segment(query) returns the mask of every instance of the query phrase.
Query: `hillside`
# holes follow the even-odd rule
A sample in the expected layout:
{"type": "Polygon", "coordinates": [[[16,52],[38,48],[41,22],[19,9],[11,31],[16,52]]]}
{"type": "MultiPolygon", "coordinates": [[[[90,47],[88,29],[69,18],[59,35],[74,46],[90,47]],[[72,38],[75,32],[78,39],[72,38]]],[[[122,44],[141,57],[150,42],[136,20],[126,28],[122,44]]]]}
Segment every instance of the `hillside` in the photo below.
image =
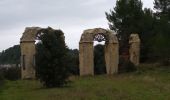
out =
{"type": "Polygon", "coordinates": [[[14,45],[14,46],[9,48],[5,50],[0,53],[0,64],[19,64],[20,62],[20,45],[14,45]]]}

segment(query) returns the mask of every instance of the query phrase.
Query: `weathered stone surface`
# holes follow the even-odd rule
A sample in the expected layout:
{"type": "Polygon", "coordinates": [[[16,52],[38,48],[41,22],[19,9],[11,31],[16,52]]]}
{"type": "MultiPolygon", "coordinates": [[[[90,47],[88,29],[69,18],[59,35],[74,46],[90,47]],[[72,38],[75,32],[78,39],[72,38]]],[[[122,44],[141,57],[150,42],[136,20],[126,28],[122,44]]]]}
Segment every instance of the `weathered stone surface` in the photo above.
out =
{"type": "Polygon", "coordinates": [[[93,75],[94,73],[93,74],[94,70],[94,62],[93,58],[94,60],[93,53],[93,42],[83,42],[85,43],[80,43],[79,46],[79,53],[80,59],[79,57],[80,67],[80,73],[81,77],[83,75],[93,75]]]}
{"type": "Polygon", "coordinates": [[[26,28],[20,40],[20,42],[24,42],[35,41],[36,37],[36,35],[43,29],[39,27],[26,27],[26,28]]]}
{"type": "Polygon", "coordinates": [[[130,60],[133,64],[137,66],[138,65],[139,65],[140,60],[139,62],[140,56],[140,39],[138,34],[131,34],[129,39],[130,49],[129,47],[130,60]]]}
{"type": "Polygon", "coordinates": [[[112,31],[100,28],[96,28],[94,29],[89,29],[84,31],[81,37],[79,44],[79,51],[80,71],[80,76],[90,75],[94,75],[94,64],[93,57],[94,59],[93,50],[93,45],[94,37],[98,34],[102,34],[105,38],[106,39],[105,46],[105,56],[106,66],[107,74],[114,74],[118,72],[118,64],[119,54],[118,49],[119,47],[117,38],[112,31]]]}
{"type": "Polygon", "coordinates": [[[34,79],[35,77],[35,71],[34,60],[35,50],[35,46],[34,42],[21,42],[20,47],[21,45],[21,75],[22,79],[34,79]]]}
{"type": "Polygon", "coordinates": [[[42,29],[43,28],[35,27],[27,27],[24,32],[23,35],[20,40],[21,52],[21,75],[22,79],[34,79],[35,77],[35,51],[36,53],[35,46],[35,42],[36,36],[42,29]]]}
{"type": "Polygon", "coordinates": [[[118,53],[119,49],[119,45],[116,43],[107,43],[109,44],[105,44],[105,55],[106,69],[107,74],[112,75],[112,74],[116,74],[118,71],[119,57],[119,51],[118,53]]]}

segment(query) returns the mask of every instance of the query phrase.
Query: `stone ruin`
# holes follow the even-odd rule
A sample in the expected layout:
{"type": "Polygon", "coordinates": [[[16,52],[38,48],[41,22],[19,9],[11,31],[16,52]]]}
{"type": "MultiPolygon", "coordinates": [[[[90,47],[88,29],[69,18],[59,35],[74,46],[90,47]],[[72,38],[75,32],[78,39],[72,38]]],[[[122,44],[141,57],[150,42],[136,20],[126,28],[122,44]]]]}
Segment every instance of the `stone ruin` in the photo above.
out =
{"type": "Polygon", "coordinates": [[[43,30],[43,28],[37,27],[27,27],[24,32],[20,40],[21,54],[21,78],[24,79],[34,79],[35,77],[35,56],[36,50],[35,45],[36,35],[43,30]]]}
{"type": "Polygon", "coordinates": [[[119,53],[119,49],[118,40],[114,33],[112,31],[100,28],[97,28],[93,29],[89,29],[84,31],[81,37],[79,44],[79,60],[80,66],[79,64],[80,70],[80,76],[89,75],[94,75],[94,60],[93,41],[95,40],[101,42],[101,41],[105,41],[105,54],[106,70],[107,74],[114,74],[118,72],[118,65],[119,53]]]}
{"type": "Polygon", "coordinates": [[[137,66],[138,66],[140,61],[139,62],[140,58],[140,39],[138,35],[139,34],[131,34],[129,40],[130,47],[129,50],[130,57],[129,58],[132,63],[137,66]]]}
{"type": "MultiPolygon", "coordinates": [[[[106,67],[106,71],[108,75],[116,74],[118,72],[119,56],[119,45],[118,40],[114,32],[113,31],[100,28],[95,28],[93,29],[89,29],[84,31],[81,37],[79,44],[79,60],[80,66],[79,64],[80,72],[80,76],[93,75],[94,75],[94,60],[93,41],[99,41],[97,42],[105,41],[105,57],[106,67]]],[[[37,34],[42,32],[43,28],[37,27],[27,27],[24,32],[23,35],[20,40],[21,52],[21,75],[22,79],[35,79],[35,52],[36,54],[35,42],[37,35],[37,34]]],[[[136,65],[140,64],[139,63],[140,51],[140,40],[138,34],[131,34],[129,41],[130,47],[129,51],[130,57],[130,61],[136,65]]]]}

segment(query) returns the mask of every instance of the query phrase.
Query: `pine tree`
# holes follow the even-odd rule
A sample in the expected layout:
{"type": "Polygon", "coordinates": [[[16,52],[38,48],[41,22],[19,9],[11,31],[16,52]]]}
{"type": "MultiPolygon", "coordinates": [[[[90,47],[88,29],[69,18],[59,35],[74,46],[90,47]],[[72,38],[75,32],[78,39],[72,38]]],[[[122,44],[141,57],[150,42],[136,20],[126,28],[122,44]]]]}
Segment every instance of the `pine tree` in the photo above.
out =
{"type": "Polygon", "coordinates": [[[14,46],[7,49],[0,53],[0,64],[19,64],[20,62],[20,54],[21,56],[20,51],[21,53],[20,49],[20,45],[14,45],[14,46]]]}
{"type": "Polygon", "coordinates": [[[37,66],[36,70],[37,72],[37,76],[46,88],[47,87],[59,87],[64,85],[67,83],[67,79],[69,75],[66,54],[67,56],[67,49],[64,38],[64,33],[60,30],[53,30],[53,29],[49,27],[49,28],[42,30],[42,32],[38,34],[38,38],[40,41],[37,45],[36,62],[36,66],[37,66]]]}
{"type": "Polygon", "coordinates": [[[156,12],[155,14],[157,19],[154,30],[156,34],[155,35],[152,39],[152,43],[153,43],[152,45],[154,56],[157,56],[157,59],[163,61],[163,62],[165,61],[169,61],[170,64],[169,58],[170,60],[170,54],[169,56],[170,50],[170,45],[169,41],[170,35],[170,29],[169,31],[170,27],[170,0],[155,0],[154,5],[154,9],[155,7],[156,12]]]}
{"type": "Polygon", "coordinates": [[[162,17],[167,17],[170,21],[170,0],[155,0],[154,3],[154,8],[155,8],[157,12],[157,16],[162,17]]]}
{"type": "Polygon", "coordinates": [[[110,29],[115,31],[119,34],[117,34],[120,41],[120,49],[125,48],[129,47],[128,46],[128,39],[130,34],[133,33],[140,33],[140,24],[139,22],[141,21],[143,13],[142,6],[143,5],[141,1],[139,0],[117,0],[115,8],[112,10],[110,10],[110,13],[107,13],[106,11],[106,17],[109,22],[109,25],[110,29]]]}

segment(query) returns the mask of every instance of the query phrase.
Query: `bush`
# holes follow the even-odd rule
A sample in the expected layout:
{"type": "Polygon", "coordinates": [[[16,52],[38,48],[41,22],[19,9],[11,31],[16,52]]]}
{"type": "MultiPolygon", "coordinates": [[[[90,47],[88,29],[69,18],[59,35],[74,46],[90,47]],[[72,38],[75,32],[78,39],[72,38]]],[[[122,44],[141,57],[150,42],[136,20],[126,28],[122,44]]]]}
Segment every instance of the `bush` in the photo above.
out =
{"type": "Polygon", "coordinates": [[[13,80],[17,80],[21,78],[21,72],[20,67],[9,67],[11,68],[6,68],[4,71],[4,78],[8,80],[15,81],[13,80]]]}
{"type": "Polygon", "coordinates": [[[161,64],[164,66],[170,66],[170,58],[168,59],[166,59],[162,61],[161,60],[161,64]]]}
{"type": "Polygon", "coordinates": [[[120,60],[119,65],[118,72],[121,73],[132,72],[137,70],[136,66],[130,61],[128,60],[126,60],[122,58],[120,58],[119,62],[120,60]]]}
{"type": "Polygon", "coordinates": [[[69,66],[69,73],[73,75],[79,75],[79,51],[77,49],[71,50],[73,49],[69,49],[67,55],[67,59],[64,61],[67,62],[69,66]],[[66,61],[66,60],[67,60],[68,61],[66,61]]]}
{"type": "Polygon", "coordinates": [[[21,78],[21,72],[20,67],[14,66],[16,67],[9,67],[5,68],[4,66],[4,68],[0,68],[0,81],[2,79],[11,80],[12,81],[17,80],[21,78]]]}
{"type": "Polygon", "coordinates": [[[4,82],[4,79],[3,72],[0,67],[0,86],[2,86],[4,82]]]}
{"type": "Polygon", "coordinates": [[[40,32],[44,34],[38,34],[39,37],[37,38],[41,41],[37,44],[36,50],[37,48],[36,57],[36,67],[37,77],[44,86],[49,88],[54,87],[59,87],[63,86],[68,82],[69,72],[68,63],[66,62],[67,60],[67,49],[64,38],[64,33],[60,30],[53,30],[53,29],[49,27],[49,28],[42,30],[42,32],[40,32]]]}

